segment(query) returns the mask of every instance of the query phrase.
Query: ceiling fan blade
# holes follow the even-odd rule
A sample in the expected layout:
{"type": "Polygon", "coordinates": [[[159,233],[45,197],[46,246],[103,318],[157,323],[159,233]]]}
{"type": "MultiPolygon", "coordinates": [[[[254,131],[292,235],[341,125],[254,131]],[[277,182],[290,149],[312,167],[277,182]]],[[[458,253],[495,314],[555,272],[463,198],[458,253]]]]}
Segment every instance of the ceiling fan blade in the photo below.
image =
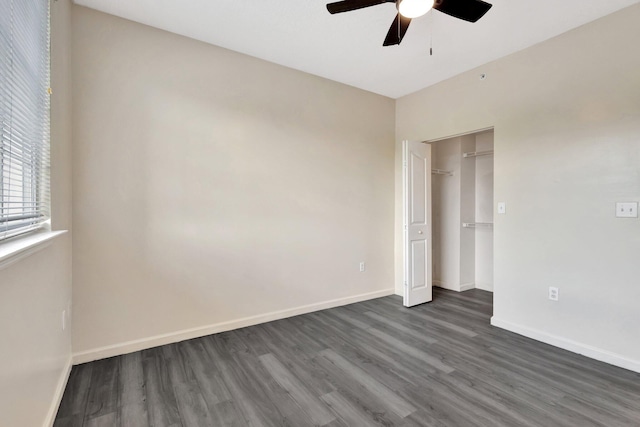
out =
{"type": "Polygon", "coordinates": [[[470,22],[476,22],[485,15],[492,6],[492,5],[481,0],[435,0],[433,8],[448,15],[470,22]]]}
{"type": "Polygon", "coordinates": [[[411,18],[407,18],[403,16],[398,13],[392,24],[384,41],[383,46],[399,45],[407,31],[408,27],[411,22],[411,18]]]}
{"type": "Polygon", "coordinates": [[[345,0],[327,4],[326,8],[332,14],[351,11],[372,6],[389,2],[395,3],[395,0],[345,0]]]}

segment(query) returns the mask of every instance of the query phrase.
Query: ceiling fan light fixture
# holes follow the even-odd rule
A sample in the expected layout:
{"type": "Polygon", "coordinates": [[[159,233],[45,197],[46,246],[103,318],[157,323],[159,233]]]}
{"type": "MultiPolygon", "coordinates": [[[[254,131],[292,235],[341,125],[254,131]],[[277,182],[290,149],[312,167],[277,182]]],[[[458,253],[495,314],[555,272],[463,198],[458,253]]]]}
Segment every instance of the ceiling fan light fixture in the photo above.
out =
{"type": "Polygon", "coordinates": [[[433,0],[400,0],[397,5],[398,10],[401,15],[407,18],[416,18],[421,16],[425,14],[432,9],[433,5],[433,0]]]}

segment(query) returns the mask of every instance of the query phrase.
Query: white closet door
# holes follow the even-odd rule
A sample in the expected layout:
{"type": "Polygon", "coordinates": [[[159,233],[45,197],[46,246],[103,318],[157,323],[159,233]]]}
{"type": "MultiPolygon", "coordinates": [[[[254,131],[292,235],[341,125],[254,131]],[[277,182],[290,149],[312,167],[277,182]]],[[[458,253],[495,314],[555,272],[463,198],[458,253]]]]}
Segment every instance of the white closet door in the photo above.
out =
{"type": "Polygon", "coordinates": [[[409,307],[428,302],[432,300],[432,239],[431,214],[431,145],[419,142],[403,141],[404,221],[404,306],[409,307]]]}

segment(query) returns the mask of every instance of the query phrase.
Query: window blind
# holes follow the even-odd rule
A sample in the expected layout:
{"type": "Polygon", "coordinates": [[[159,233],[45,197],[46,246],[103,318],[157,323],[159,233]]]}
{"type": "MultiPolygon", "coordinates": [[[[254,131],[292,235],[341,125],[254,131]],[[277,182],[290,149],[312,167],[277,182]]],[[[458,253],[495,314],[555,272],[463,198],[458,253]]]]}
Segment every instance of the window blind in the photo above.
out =
{"type": "Polygon", "coordinates": [[[0,240],[41,227],[50,218],[49,175],[50,107],[49,0],[0,0],[0,192],[0,240]]]}

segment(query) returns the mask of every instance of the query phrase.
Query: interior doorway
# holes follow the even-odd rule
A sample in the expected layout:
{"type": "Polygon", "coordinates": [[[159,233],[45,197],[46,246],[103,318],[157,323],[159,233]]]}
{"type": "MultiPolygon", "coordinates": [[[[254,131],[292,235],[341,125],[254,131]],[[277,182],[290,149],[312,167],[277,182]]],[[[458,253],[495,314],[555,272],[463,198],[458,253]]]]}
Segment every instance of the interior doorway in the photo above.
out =
{"type": "Polygon", "coordinates": [[[446,139],[428,142],[431,146],[432,172],[432,265],[433,285],[458,292],[463,292],[475,288],[493,292],[493,198],[494,188],[493,175],[494,133],[492,129],[446,139]]]}

